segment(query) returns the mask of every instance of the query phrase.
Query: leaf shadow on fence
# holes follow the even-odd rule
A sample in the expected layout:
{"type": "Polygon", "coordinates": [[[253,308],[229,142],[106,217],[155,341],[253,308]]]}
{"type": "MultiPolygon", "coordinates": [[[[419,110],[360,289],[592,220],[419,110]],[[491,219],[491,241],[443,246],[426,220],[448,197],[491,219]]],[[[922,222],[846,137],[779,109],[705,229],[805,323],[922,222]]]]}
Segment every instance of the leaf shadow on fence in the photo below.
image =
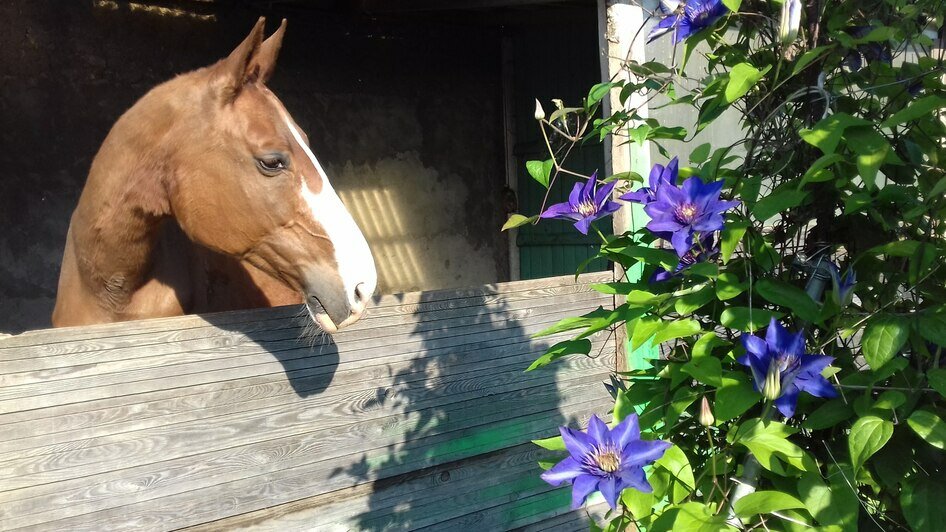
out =
{"type": "Polygon", "coordinates": [[[344,502],[347,524],[361,530],[417,529],[429,526],[463,529],[474,525],[492,530],[529,523],[565,512],[570,500],[567,489],[553,489],[540,479],[539,459],[549,459],[551,454],[531,444],[529,440],[556,435],[558,425],[579,423],[562,404],[557,365],[524,374],[530,363],[544,352],[548,344],[529,337],[562,317],[557,307],[531,307],[528,298],[509,298],[493,289],[446,300],[436,291],[422,296],[413,315],[408,364],[387,363],[389,385],[378,386],[364,410],[383,409],[383,416],[371,432],[378,444],[353,464],[336,469],[331,476],[344,475],[359,483],[370,482],[370,489],[362,498],[344,502]]]}

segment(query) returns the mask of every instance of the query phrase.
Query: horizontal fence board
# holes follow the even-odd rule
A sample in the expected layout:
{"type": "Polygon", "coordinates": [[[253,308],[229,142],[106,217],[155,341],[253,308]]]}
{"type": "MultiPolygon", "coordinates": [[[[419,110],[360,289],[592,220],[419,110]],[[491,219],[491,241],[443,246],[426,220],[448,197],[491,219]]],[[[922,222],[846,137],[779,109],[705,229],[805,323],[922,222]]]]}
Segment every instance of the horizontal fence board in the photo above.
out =
{"type": "Polygon", "coordinates": [[[616,364],[612,335],[606,330],[592,336],[592,357],[572,356],[535,372],[522,371],[549,346],[572,336],[567,332],[533,340],[531,336],[566,317],[613,305],[612,297],[592,290],[591,283],[611,281],[611,273],[498,284],[493,286],[377,297],[367,318],[321,345],[309,346],[299,306],[45,331],[0,339],[0,529],[31,528],[81,530],[285,525],[291,527],[418,529],[481,522],[495,523],[501,528],[527,525],[564,515],[555,523],[571,523],[556,491],[539,480],[535,457],[544,452],[526,441],[555,434],[558,424],[583,425],[591,413],[606,414],[612,401],[602,385],[616,364]]]}

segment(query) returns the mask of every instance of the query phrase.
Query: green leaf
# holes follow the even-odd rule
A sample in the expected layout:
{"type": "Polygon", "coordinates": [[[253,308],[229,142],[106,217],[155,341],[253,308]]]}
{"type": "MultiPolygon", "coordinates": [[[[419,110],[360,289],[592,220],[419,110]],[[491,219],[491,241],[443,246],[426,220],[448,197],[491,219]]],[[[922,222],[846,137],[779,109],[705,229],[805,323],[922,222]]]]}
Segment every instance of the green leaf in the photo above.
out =
{"type": "Polygon", "coordinates": [[[666,250],[653,248],[639,245],[630,245],[624,246],[612,243],[602,249],[608,257],[626,267],[633,267],[637,261],[643,262],[650,265],[660,266],[669,271],[673,271],[679,260],[675,253],[666,250]],[[635,261],[627,260],[629,258],[635,261]]]}
{"type": "Polygon", "coordinates": [[[805,173],[798,188],[802,188],[806,183],[815,182],[821,182],[834,179],[834,174],[826,169],[838,162],[843,161],[844,157],[836,153],[830,153],[821,157],[814,162],[805,173]]]}
{"type": "Polygon", "coordinates": [[[655,467],[659,467],[667,470],[673,479],[672,484],[672,501],[678,502],[689,496],[695,488],[695,481],[693,471],[686,454],[677,446],[673,445],[667,449],[662,457],[655,462],[655,467]]]}
{"type": "Polygon", "coordinates": [[[684,316],[689,315],[703,306],[710,301],[715,299],[715,294],[712,286],[706,285],[701,289],[694,292],[691,292],[679,297],[674,303],[674,308],[679,315],[684,316]]]}
{"type": "Polygon", "coordinates": [[[857,519],[860,508],[857,495],[853,491],[845,479],[845,475],[853,479],[853,473],[849,470],[836,470],[831,476],[830,486],[826,484],[819,474],[813,473],[807,473],[803,475],[798,484],[798,492],[808,511],[822,526],[841,526],[845,530],[856,530],[857,519]]]}
{"type": "Polygon", "coordinates": [[[872,125],[867,120],[861,119],[842,112],[833,114],[821,120],[810,129],[803,129],[799,133],[803,140],[812,145],[819,148],[823,153],[828,154],[835,152],[845,130],[847,127],[872,125]]]}
{"type": "Polygon", "coordinates": [[[925,441],[931,445],[942,450],[946,450],[946,423],[938,416],[928,410],[921,409],[913,412],[907,421],[911,429],[925,441]]]}
{"type": "Polygon", "coordinates": [[[661,328],[662,324],[661,318],[654,316],[646,316],[628,323],[628,330],[631,336],[631,350],[637,350],[646,343],[652,343],[648,341],[653,337],[657,330],[661,328]]]}
{"type": "Polygon", "coordinates": [[[762,421],[757,418],[745,422],[737,429],[735,435],[730,434],[727,438],[732,440],[734,444],[743,445],[751,451],[762,467],[778,475],[795,477],[798,473],[786,468],[785,464],[799,471],[815,471],[819,468],[812,458],[802,449],[786,438],[797,430],[780,423],[773,421],[762,421]]]}
{"type": "Polygon", "coordinates": [[[612,88],[620,86],[620,83],[612,82],[607,82],[594,85],[589,91],[587,99],[586,108],[598,102],[608,95],[612,88]]]}
{"type": "Polygon", "coordinates": [[[803,319],[810,322],[817,322],[820,318],[820,310],[818,306],[805,291],[783,281],[772,279],[762,279],[755,284],[755,289],[758,294],[770,302],[788,309],[803,319]]]}
{"type": "Polygon", "coordinates": [[[629,128],[628,133],[629,137],[636,143],[642,145],[649,137],[652,131],[652,127],[647,124],[642,124],[634,128],[629,128]]]}
{"type": "Polygon", "coordinates": [[[761,394],[755,391],[745,375],[739,374],[738,378],[724,377],[716,392],[714,407],[716,417],[718,421],[723,422],[736,418],[758,403],[762,398],[761,394]]]}
{"type": "Polygon", "coordinates": [[[931,478],[921,478],[913,485],[908,485],[903,488],[900,497],[900,504],[903,510],[903,514],[913,531],[920,532],[932,532],[940,530],[946,520],[946,485],[939,476],[931,478]]]}
{"type": "Polygon", "coordinates": [[[848,445],[855,472],[860,469],[867,460],[887,443],[893,434],[893,423],[876,416],[869,415],[860,418],[855,422],[848,437],[848,445]]]}
{"type": "Polygon", "coordinates": [[[694,164],[700,164],[706,161],[709,156],[710,151],[711,147],[710,143],[703,143],[692,150],[689,157],[689,161],[694,164]]]}
{"type": "Polygon", "coordinates": [[[529,175],[544,187],[548,188],[549,186],[551,171],[554,166],[553,160],[549,159],[550,160],[543,161],[531,160],[526,162],[526,167],[529,175]]]}
{"type": "Polygon", "coordinates": [[[717,279],[715,288],[716,298],[722,301],[734,298],[744,292],[748,284],[744,282],[735,274],[728,272],[723,272],[717,279]]]}
{"type": "Polygon", "coordinates": [[[735,502],[734,509],[737,514],[742,517],[747,517],[759,514],[764,514],[789,509],[794,509],[805,508],[805,504],[796,498],[786,493],[775,491],[764,490],[748,494],[735,502]]]}
{"type": "Polygon", "coordinates": [[[725,88],[724,97],[726,104],[731,104],[749,92],[750,89],[763,77],[764,73],[748,63],[743,62],[735,65],[730,72],[729,76],[729,80],[725,88]]]}
{"type": "Polygon", "coordinates": [[[728,7],[730,11],[734,13],[738,12],[742,2],[742,0],[723,0],[723,4],[728,7]]]}
{"type": "Polygon", "coordinates": [[[764,327],[768,325],[772,317],[781,318],[784,314],[758,308],[740,307],[729,307],[721,313],[720,320],[723,325],[729,328],[745,332],[751,332],[764,327]]]}
{"type": "Polygon", "coordinates": [[[658,345],[670,340],[693,335],[701,331],[701,325],[696,320],[690,319],[678,319],[674,320],[663,321],[664,326],[656,332],[653,340],[653,344],[658,345]]]}
{"type": "Polygon", "coordinates": [[[722,370],[720,360],[712,356],[696,357],[682,366],[681,371],[691,376],[698,381],[704,384],[711,386],[718,387],[722,385],[722,370]]]}
{"type": "Polygon", "coordinates": [[[856,164],[860,175],[865,184],[871,189],[876,188],[876,176],[879,169],[886,159],[891,151],[891,146],[884,137],[875,131],[872,126],[865,127],[853,127],[846,130],[845,135],[848,145],[856,155],[856,164]]]}
{"type": "Polygon", "coordinates": [[[718,337],[715,332],[707,332],[700,337],[700,339],[695,342],[692,349],[692,355],[694,359],[711,355],[714,348],[718,346],[731,345],[731,343],[718,337]]]}
{"type": "Polygon", "coordinates": [[[804,53],[795,64],[792,71],[792,76],[796,75],[813,61],[834,47],[834,45],[828,45],[826,46],[820,46],[812,49],[804,53]]]}
{"type": "Polygon", "coordinates": [[[747,220],[737,220],[726,223],[721,233],[720,239],[721,255],[723,263],[727,264],[735,250],[745,234],[750,224],[747,220]]]}
{"type": "Polygon", "coordinates": [[[919,318],[918,327],[920,334],[923,338],[936,345],[946,347],[946,312],[943,312],[944,308],[942,307],[934,312],[927,311],[920,314],[919,318]]]}
{"type": "Polygon", "coordinates": [[[725,532],[737,530],[726,523],[726,517],[722,515],[713,515],[710,509],[705,504],[697,502],[688,502],[676,506],[672,506],[664,509],[661,515],[649,528],[649,532],[664,532],[675,531],[698,532],[725,532]]]}
{"type": "Polygon", "coordinates": [[[940,368],[932,369],[927,372],[927,378],[931,387],[946,399],[946,369],[940,368]]]}
{"type": "Polygon", "coordinates": [[[634,413],[634,406],[627,396],[627,392],[622,389],[617,389],[616,398],[613,413],[613,419],[614,423],[619,423],[625,419],[630,414],[634,413]]]}
{"type": "Polygon", "coordinates": [[[918,241],[908,239],[896,241],[870,248],[866,253],[873,255],[884,255],[898,257],[910,257],[915,253],[920,244],[918,241]]]}
{"type": "Polygon", "coordinates": [[[882,123],[882,127],[890,127],[908,122],[925,117],[932,117],[935,110],[946,106],[946,98],[936,95],[930,95],[915,100],[906,107],[895,113],[882,123]]]}
{"type": "Polygon", "coordinates": [[[591,344],[590,340],[584,339],[579,340],[569,340],[557,343],[548,349],[545,354],[534,361],[525,371],[530,371],[547,365],[556,360],[565,356],[575,354],[586,355],[590,354],[591,344]]]}
{"type": "Polygon", "coordinates": [[[811,430],[818,430],[832,427],[850,418],[855,413],[850,405],[841,400],[833,400],[827,402],[819,407],[806,417],[801,426],[806,429],[811,430]]]}
{"type": "Polygon", "coordinates": [[[708,279],[712,279],[717,277],[719,273],[719,269],[718,265],[712,262],[699,262],[684,270],[684,274],[688,276],[700,276],[708,279]]]}
{"type": "Polygon", "coordinates": [[[562,436],[557,436],[543,439],[531,440],[533,444],[551,451],[567,451],[562,436]]]}
{"type": "Polygon", "coordinates": [[[764,222],[781,212],[791,209],[800,205],[808,196],[808,192],[786,187],[784,187],[769,195],[763,198],[757,202],[751,211],[754,217],[760,222],[764,222]]]}
{"type": "Polygon", "coordinates": [[[862,341],[863,354],[870,367],[875,370],[879,369],[896,356],[909,338],[909,322],[906,318],[898,316],[881,314],[869,320],[865,329],[862,341]]]}
{"type": "Polygon", "coordinates": [[[518,214],[511,214],[508,220],[503,226],[501,230],[504,231],[524,225],[533,222],[540,217],[536,215],[530,217],[526,217],[522,215],[518,214]]]}

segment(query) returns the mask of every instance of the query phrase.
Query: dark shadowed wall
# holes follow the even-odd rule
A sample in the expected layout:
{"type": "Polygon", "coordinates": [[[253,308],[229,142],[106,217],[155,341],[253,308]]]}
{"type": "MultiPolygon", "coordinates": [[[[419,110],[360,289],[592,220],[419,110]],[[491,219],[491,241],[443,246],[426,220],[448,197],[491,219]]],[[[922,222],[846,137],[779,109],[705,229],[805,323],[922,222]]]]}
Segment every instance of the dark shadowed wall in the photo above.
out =
{"type": "Polygon", "coordinates": [[[499,26],[460,20],[448,13],[421,17],[370,17],[340,8],[327,13],[311,9],[282,12],[262,10],[239,3],[187,2],[188,10],[176,10],[172,1],[159,4],[104,1],[1,0],[0,11],[0,333],[47,326],[54,301],[62,248],[69,220],[95,152],[115,119],[153,86],[177,74],[217,61],[241,41],[259,15],[268,15],[270,32],[284,15],[290,22],[276,74],[269,84],[310,137],[313,148],[342,197],[362,227],[375,252],[383,293],[481,284],[509,279],[506,237],[498,231],[506,215],[503,209],[504,162],[501,69],[499,26]]]}

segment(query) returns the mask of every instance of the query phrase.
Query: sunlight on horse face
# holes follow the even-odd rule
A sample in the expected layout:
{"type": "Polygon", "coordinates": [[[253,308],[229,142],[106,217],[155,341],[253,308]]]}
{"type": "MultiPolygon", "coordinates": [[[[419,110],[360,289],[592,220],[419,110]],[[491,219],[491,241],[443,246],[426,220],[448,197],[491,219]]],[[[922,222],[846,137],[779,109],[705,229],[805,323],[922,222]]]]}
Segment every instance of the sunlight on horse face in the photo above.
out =
{"type": "Polygon", "coordinates": [[[375,264],[365,238],[333,188],[325,172],[309,146],[308,139],[276,96],[264,84],[273,70],[284,26],[265,42],[261,42],[262,27],[259,23],[249,37],[226,59],[206,70],[209,112],[194,123],[191,143],[182,138],[184,162],[178,161],[179,174],[171,195],[171,207],[183,230],[196,241],[219,252],[244,259],[302,293],[311,317],[323,330],[331,333],[360,319],[377,283],[375,264]]]}

